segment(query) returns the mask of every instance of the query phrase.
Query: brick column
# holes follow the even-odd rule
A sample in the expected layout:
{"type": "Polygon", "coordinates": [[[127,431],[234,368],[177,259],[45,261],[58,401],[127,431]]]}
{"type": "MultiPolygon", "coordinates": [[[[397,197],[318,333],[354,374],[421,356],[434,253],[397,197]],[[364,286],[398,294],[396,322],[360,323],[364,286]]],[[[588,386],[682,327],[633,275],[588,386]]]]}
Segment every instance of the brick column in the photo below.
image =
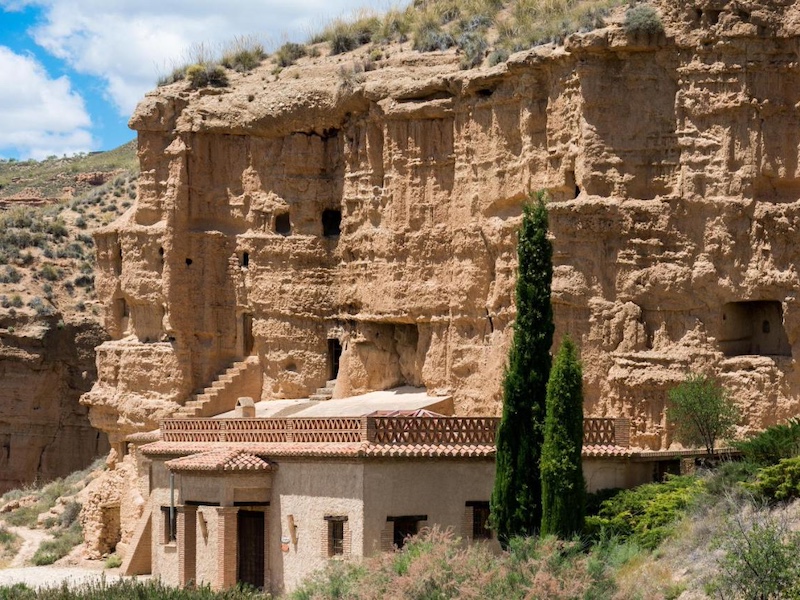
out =
{"type": "Polygon", "coordinates": [[[177,539],[178,561],[178,577],[179,585],[185,586],[192,582],[196,581],[196,528],[197,506],[179,506],[177,509],[177,539]]]}
{"type": "Polygon", "coordinates": [[[239,509],[235,507],[218,507],[217,512],[217,571],[215,579],[214,590],[222,590],[235,586],[237,578],[238,543],[237,536],[237,514],[239,509]]]}

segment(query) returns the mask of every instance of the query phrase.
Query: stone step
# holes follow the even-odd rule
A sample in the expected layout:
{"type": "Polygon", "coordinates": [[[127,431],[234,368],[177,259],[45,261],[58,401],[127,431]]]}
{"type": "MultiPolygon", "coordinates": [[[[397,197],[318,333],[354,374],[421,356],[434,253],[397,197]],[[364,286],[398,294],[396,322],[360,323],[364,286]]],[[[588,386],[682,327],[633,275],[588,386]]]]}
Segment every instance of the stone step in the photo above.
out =
{"type": "Polygon", "coordinates": [[[326,401],[331,400],[332,396],[331,395],[323,394],[313,394],[309,396],[309,400],[314,401],[326,401]]]}
{"type": "Polygon", "coordinates": [[[336,384],[337,379],[332,379],[334,380],[330,380],[326,381],[326,385],[324,386],[327,388],[334,388],[336,384]]]}
{"type": "Polygon", "coordinates": [[[327,394],[328,395],[332,395],[334,390],[333,388],[329,387],[325,387],[323,388],[317,388],[315,392],[316,394],[321,395],[327,394]]]}

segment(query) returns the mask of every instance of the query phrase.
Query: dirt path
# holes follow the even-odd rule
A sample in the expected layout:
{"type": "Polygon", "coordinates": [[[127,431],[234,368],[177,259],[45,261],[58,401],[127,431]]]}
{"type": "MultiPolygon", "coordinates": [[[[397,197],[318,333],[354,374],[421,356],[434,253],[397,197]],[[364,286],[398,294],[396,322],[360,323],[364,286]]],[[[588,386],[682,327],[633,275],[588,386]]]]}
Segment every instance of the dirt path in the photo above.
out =
{"type": "Polygon", "coordinates": [[[30,529],[26,527],[8,527],[6,528],[23,539],[23,544],[15,557],[11,562],[9,568],[17,568],[22,567],[29,563],[39,546],[43,541],[53,539],[53,536],[45,531],[36,529],[30,529]]]}
{"type": "Polygon", "coordinates": [[[97,561],[96,565],[88,566],[71,566],[63,565],[41,566],[30,566],[30,561],[41,543],[46,540],[52,539],[52,535],[45,531],[37,529],[29,529],[25,527],[7,527],[23,539],[23,544],[7,569],[0,569],[0,587],[24,584],[30,587],[47,587],[58,586],[65,582],[73,586],[94,581],[98,581],[104,578],[108,581],[114,581],[118,576],[118,569],[103,570],[103,562],[97,561]]]}

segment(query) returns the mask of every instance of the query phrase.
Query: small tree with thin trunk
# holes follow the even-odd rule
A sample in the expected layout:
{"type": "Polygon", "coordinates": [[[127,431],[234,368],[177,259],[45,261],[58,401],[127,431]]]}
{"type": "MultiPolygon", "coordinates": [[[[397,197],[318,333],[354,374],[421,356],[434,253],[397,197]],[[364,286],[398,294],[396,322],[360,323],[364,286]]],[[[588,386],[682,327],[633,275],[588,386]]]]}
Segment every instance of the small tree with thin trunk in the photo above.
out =
{"type": "Polygon", "coordinates": [[[667,409],[667,420],[673,424],[676,439],[683,444],[689,446],[705,446],[708,454],[714,455],[716,441],[730,434],[739,418],[739,412],[725,389],[715,378],[700,374],[689,374],[685,381],[669,391],[669,405],[667,409]]]}
{"type": "Polygon", "coordinates": [[[547,407],[544,436],[540,468],[542,483],[542,535],[552,534],[562,538],[568,538],[582,531],[585,517],[585,483],[582,470],[583,412],[582,369],[575,346],[569,337],[565,337],[552,368],[547,388],[547,407]]]}
{"type": "Polygon", "coordinates": [[[492,523],[504,548],[512,536],[535,534],[541,523],[541,484],[539,466],[544,429],[546,387],[551,363],[550,351],[554,329],[550,296],[552,276],[552,246],[547,236],[548,222],[544,192],[538,192],[532,205],[525,205],[517,244],[518,262],[518,276],[516,286],[516,318],[513,337],[503,383],[503,413],[497,436],[496,475],[491,501],[492,523]]]}

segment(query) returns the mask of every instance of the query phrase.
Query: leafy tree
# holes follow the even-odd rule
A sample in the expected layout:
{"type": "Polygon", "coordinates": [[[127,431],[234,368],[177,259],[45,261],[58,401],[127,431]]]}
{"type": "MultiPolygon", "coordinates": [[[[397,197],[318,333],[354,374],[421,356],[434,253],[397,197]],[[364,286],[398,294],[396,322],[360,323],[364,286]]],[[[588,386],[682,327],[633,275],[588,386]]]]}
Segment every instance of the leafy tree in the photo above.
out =
{"type": "Polygon", "coordinates": [[[542,535],[552,534],[562,538],[568,538],[582,531],[585,517],[586,496],[581,457],[583,438],[583,411],[582,368],[575,345],[567,336],[563,341],[551,372],[547,387],[545,428],[540,467],[542,484],[542,535]]]}
{"type": "Polygon", "coordinates": [[[716,440],[730,434],[739,417],[738,410],[730,399],[726,391],[716,379],[700,374],[689,374],[684,382],[669,391],[668,420],[674,424],[676,439],[686,445],[704,445],[709,455],[714,454],[716,440]]]}
{"type": "Polygon", "coordinates": [[[550,350],[554,330],[550,297],[552,276],[552,246],[547,236],[548,223],[544,192],[538,192],[534,197],[534,202],[523,207],[523,218],[517,245],[518,259],[518,277],[516,285],[516,323],[503,383],[504,404],[502,417],[497,436],[496,475],[491,501],[492,521],[501,543],[505,547],[513,535],[533,535],[541,523],[541,484],[539,466],[544,430],[546,388],[551,364],[550,350]]]}

